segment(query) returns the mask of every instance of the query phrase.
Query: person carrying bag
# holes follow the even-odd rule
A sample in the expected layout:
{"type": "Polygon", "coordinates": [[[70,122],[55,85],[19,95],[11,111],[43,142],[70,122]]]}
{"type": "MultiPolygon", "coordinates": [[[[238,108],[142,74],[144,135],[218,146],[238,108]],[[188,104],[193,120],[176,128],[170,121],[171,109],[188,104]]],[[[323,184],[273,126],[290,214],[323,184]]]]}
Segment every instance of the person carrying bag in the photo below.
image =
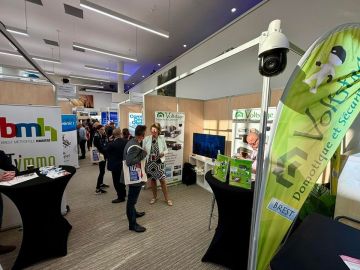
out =
{"type": "Polygon", "coordinates": [[[128,141],[125,147],[123,157],[123,168],[121,176],[121,182],[129,186],[128,193],[128,197],[126,209],[126,212],[129,223],[129,230],[137,232],[143,232],[147,229],[136,222],[136,218],[143,216],[146,212],[137,212],[135,206],[137,202],[141,189],[147,179],[145,172],[145,159],[148,153],[140,146],[145,136],[146,126],[142,125],[138,125],[135,130],[135,138],[128,141]]]}

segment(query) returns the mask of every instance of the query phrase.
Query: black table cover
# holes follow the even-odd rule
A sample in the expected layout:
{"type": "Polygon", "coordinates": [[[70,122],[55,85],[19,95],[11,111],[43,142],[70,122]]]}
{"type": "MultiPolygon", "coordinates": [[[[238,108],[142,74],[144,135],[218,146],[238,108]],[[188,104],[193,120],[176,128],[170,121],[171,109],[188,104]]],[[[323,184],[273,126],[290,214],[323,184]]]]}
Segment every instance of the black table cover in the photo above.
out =
{"type": "Polygon", "coordinates": [[[239,187],[230,186],[215,179],[210,171],[206,173],[205,178],[212,189],[215,196],[218,208],[218,225],[212,241],[206,253],[201,260],[204,262],[211,262],[219,264],[232,269],[247,269],[247,263],[249,243],[252,211],[253,195],[253,190],[244,189],[239,187]]]}
{"type": "Polygon", "coordinates": [[[305,219],[295,232],[291,235],[289,239],[272,260],[270,264],[272,270],[349,270],[349,269],[338,255],[344,255],[360,259],[360,231],[344,224],[318,214],[313,214],[305,219]]]}
{"type": "Polygon", "coordinates": [[[23,237],[21,247],[17,258],[12,269],[21,269],[47,258],[63,256],[67,255],[67,243],[68,235],[72,227],[68,221],[61,215],[61,203],[63,194],[67,184],[76,171],[75,167],[67,166],[60,166],[71,174],[56,179],[52,179],[42,175],[36,178],[11,186],[0,186],[0,192],[8,196],[14,203],[18,209],[22,219],[23,229],[23,237]]]}

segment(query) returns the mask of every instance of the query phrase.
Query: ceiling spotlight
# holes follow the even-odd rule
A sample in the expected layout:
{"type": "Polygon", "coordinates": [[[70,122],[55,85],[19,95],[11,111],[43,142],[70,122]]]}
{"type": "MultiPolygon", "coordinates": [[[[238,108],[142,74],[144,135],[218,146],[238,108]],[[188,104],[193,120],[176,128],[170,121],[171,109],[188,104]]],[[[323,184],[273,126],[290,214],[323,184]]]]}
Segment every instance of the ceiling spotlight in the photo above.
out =
{"type": "Polygon", "coordinates": [[[132,61],[137,62],[137,59],[132,58],[119,54],[115,52],[110,51],[98,48],[83,44],[77,43],[78,42],[73,42],[73,47],[82,49],[95,52],[98,53],[107,55],[116,57],[121,58],[132,61]]]}
{"type": "Polygon", "coordinates": [[[142,78],[145,78],[145,75],[142,75],[142,78]]]}
{"type": "Polygon", "coordinates": [[[159,64],[156,65],[161,66],[160,62],[159,64]]]}
{"type": "Polygon", "coordinates": [[[183,47],[186,48],[187,46],[187,44],[183,44],[183,47]]]}
{"type": "Polygon", "coordinates": [[[126,76],[130,76],[130,74],[128,74],[114,70],[109,70],[111,69],[97,67],[89,65],[88,65],[83,66],[87,69],[89,69],[99,71],[110,73],[112,73],[126,76]]]}
{"type": "Polygon", "coordinates": [[[159,28],[152,26],[149,25],[145,23],[129,17],[127,16],[106,8],[98,5],[86,0],[80,0],[80,6],[82,7],[101,14],[128,24],[144,30],[158,35],[167,38],[169,38],[169,33],[159,28]]]}
{"type": "Polygon", "coordinates": [[[233,13],[237,11],[237,9],[236,8],[232,8],[231,11],[233,13]]]}
{"type": "Polygon", "coordinates": [[[132,85],[135,85],[135,82],[133,82],[132,85]]]}

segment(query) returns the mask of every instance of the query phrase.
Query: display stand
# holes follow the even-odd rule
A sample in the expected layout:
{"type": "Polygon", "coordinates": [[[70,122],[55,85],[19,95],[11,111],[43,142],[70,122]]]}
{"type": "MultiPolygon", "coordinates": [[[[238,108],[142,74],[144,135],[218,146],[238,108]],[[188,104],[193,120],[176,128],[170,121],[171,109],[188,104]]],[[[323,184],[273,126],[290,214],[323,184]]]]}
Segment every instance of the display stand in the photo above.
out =
{"type": "Polygon", "coordinates": [[[211,158],[203,157],[205,156],[195,155],[190,155],[189,158],[189,163],[193,165],[195,165],[196,177],[196,184],[203,188],[212,193],[212,190],[209,185],[205,180],[205,174],[214,167],[215,163],[213,162],[211,158]]]}

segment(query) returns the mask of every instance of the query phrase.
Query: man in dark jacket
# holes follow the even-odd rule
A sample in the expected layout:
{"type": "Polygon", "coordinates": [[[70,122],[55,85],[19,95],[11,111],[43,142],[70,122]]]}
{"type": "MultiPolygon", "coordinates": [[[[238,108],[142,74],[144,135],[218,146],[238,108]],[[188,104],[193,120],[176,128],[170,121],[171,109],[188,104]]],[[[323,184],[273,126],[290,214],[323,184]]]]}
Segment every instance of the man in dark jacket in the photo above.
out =
{"type": "Polygon", "coordinates": [[[106,188],[110,186],[103,183],[104,175],[105,175],[106,163],[107,155],[105,150],[107,146],[108,142],[108,139],[105,132],[105,127],[101,125],[97,125],[97,131],[94,136],[94,145],[98,150],[104,157],[104,160],[100,161],[99,164],[99,175],[97,181],[96,189],[95,193],[98,194],[102,194],[107,192],[102,188],[106,188]]]}
{"type": "Polygon", "coordinates": [[[121,174],[123,166],[122,161],[123,163],[123,155],[124,149],[128,141],[121,138],[121,129],[117,128],[112,131],[113,141],[108,144],[106,150],[108,157],[108,162],[107,166],[108,170],[112,172],[112,176],[114,187],[117,193],[117,198],[111,201],[112,203],[116,203],[125,202],[126,192],[125,184],[120,182],[121,174]]]}
{"type": "MultiPolygon", "coordinates": [[[[9,181],[13,179],[18,172],[17,168],[11,163],[11,159],[2,151],[0,149],[0,169],[4,171],[0,171],[0,181],[9,181]]],[[[14,246],[8,246],[0,245],[0,255],[3,254],[13,251],[16,247],[14,246]]],[[[1,227],[2,221],[3,207],[3,203],[2,198],[0,193],[0,229],[1,227]]]]}
{"type": "MultiPolygon", "coordinates": [[[[131,166],[141,162],[141,160],[145,159],[147,155],[147,152],[141,148],[141,144],[145,136],[146,126],[142,125],[138,125],[135,130],[135,138],[128,141],[125,147],[123,156],[123,160],[127,160],[126,161],[127,166],[131,166]],[[140,147],[130,147],[136,145],[140,147]]],[[[138,183],[129,185],[128,197],[126,210],[127,216],[129,223],[129,230],[137,232],[143,232],[147,229],[136,222],[136,218],[145,215],[145,212],[137,212],[135,206],[137,202],[143,183],[138,183]]],[[[124,174],[122,171],[121,178],[121,182],[125,184],[124,178],[124,174]]]]}

